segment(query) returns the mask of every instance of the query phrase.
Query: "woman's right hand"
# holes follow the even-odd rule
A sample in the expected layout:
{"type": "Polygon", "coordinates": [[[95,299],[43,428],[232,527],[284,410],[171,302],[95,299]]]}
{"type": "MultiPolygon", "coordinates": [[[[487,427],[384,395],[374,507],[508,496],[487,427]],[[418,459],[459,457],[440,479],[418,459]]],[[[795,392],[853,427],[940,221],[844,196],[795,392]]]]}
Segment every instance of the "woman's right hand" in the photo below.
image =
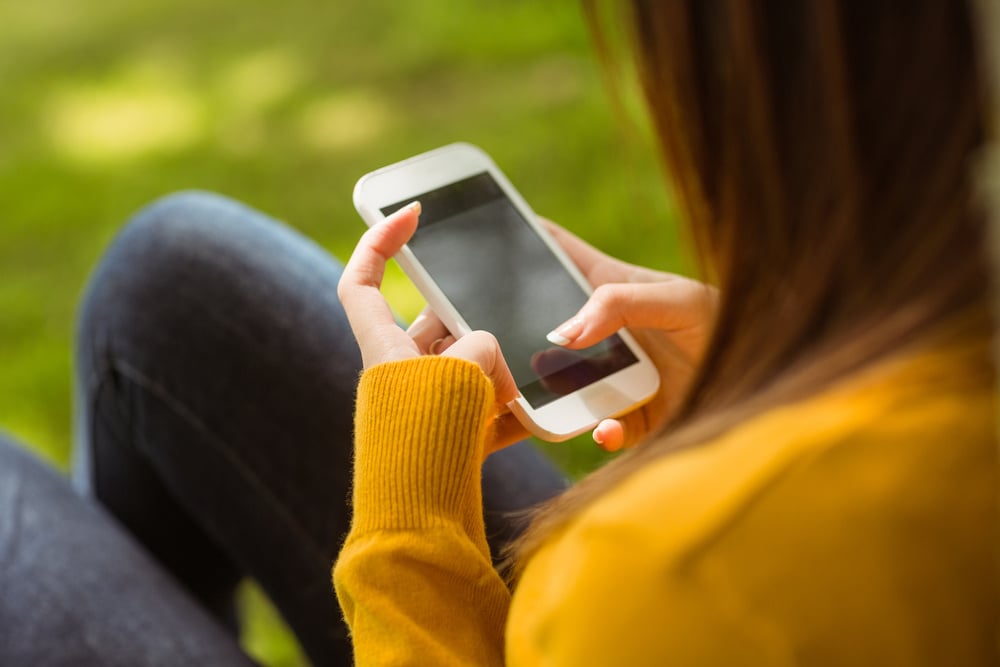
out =
{"type": "Polygon", "coordinates": [[[544,221],[550,232],[594,287],[594,293],[575,316],[555,329],[548,340],[569,349],[582,349],[597,343],[626,326],[658,367],[661,381],[657,394],[650,402],[619,418],[602,421],[594,431],[594,438],[600,446],[610,451],[633,445],[662,428],[678,408],[702,359],[717,311],[718,293],[715,288],[687,278],[629,264],[608,256],[552,222],[544,221]]]}

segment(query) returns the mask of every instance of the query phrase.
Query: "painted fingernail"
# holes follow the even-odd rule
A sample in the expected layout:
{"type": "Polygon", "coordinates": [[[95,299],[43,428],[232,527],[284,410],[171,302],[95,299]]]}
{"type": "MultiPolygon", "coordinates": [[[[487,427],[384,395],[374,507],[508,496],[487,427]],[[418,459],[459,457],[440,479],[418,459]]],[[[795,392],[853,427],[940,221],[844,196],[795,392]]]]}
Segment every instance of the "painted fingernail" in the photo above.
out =
{"type": "Polygon", "coordinates": [[[550,342],[556,345],[565,346],[574,340],[582,331],[584,323],[582,318],[576,317],[563,324],[546,335],[546,339],[550,342]]]}

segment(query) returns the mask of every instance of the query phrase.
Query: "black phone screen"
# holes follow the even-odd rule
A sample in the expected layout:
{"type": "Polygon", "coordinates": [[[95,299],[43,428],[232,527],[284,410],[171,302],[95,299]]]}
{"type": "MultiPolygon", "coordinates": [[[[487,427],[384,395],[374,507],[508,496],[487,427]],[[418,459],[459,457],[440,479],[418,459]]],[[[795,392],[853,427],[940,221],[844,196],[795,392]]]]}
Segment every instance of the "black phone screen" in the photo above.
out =
{"type": "Polygon", "coordinates": [[[575,314],[588,297],[509,199],[490,174],[484,172],[380,209],[386,216],[417,199],[423,205],[419,225],[408,246],[472,329],[489,331],[496,336],[523,398],[537,408],[639,361],[617,334],[585,350],[572,351],[550,344],[545,335],[575,314]]]}

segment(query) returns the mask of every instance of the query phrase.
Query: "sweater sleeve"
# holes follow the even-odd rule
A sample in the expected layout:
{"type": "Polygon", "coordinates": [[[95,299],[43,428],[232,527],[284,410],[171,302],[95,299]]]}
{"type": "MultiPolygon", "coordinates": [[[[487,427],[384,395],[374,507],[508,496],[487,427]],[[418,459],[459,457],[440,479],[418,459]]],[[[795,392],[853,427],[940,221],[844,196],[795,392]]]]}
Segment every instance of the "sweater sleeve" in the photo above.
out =
{"type": "Polygon", "coordinates": [[[492,566],[482,516],[480,465],[495,411],[493,385],[474,363],[441,357],[423,357],[376,366],[363,373],[359,387],[355,423],[355,459],[352,527],[334,569],[334,587],[351,631],[357,665],[498,665],[503,663],[503,633],[511,594],[492,566]]]}

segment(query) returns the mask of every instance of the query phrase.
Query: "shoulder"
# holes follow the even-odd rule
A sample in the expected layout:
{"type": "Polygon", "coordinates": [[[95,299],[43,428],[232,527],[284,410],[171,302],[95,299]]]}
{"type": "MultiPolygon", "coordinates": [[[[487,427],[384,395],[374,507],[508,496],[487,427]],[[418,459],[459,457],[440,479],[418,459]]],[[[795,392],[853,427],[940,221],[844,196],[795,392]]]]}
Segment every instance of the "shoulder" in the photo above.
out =
{"type": "MultiPolygon", "coordinates": [[[[995,613],[992,535],[996,509],[995,395],[990,390],[941,391],[926,374],[907,372],[890,384],[856,385],[764,414],[709,444],[660,459],[594,504],[538,554],[541,575],[557,572],[557,580],[582,598],[579,607],[629,624],[619,632],[652,634],[637,642],[673,655],[714,656],[731,664],[778,664],[795,659],[838,656],[847,661],[912,658],[918,649],[927,661],[943,646],[975,652],[987,636],[984,621],[995,613]]],[[[533,580],[534,560],[524,572],[527,591],[537,596],[533,580]]],[[[554,616],[536,615],[535,622],[560,624],[561,606],[554,616]]],[[[544,594],[535,603],[544,609],[544,594]]]]}
{"type": "Polygon", "coordinates": [[[706,548],[750,526],[761,529],[770,524],[815,526],[823,517],[845,519],[854,512],[866,517],[865,523],[849,526],[849,535],[861,535],[863,528],[880,529],[879,522],[901,521],[912,514],[926,529],[928,521],[966,514],[968,503],[977,504],[996,492],[997,450],[996,446],[997,396],[993,389],[969,387],[947,388],[932,374],[911,367],[875,382],[853,383],[800,403],[776,408],[737,427],[710,443],[663,457],[628,480],[580,517],[583,522],[612,523],[626,516],[657,535],[689,556],[697,549],[706,548]],[[660,526],[664,511],[672,513],[667,526],[660,526]]]}

